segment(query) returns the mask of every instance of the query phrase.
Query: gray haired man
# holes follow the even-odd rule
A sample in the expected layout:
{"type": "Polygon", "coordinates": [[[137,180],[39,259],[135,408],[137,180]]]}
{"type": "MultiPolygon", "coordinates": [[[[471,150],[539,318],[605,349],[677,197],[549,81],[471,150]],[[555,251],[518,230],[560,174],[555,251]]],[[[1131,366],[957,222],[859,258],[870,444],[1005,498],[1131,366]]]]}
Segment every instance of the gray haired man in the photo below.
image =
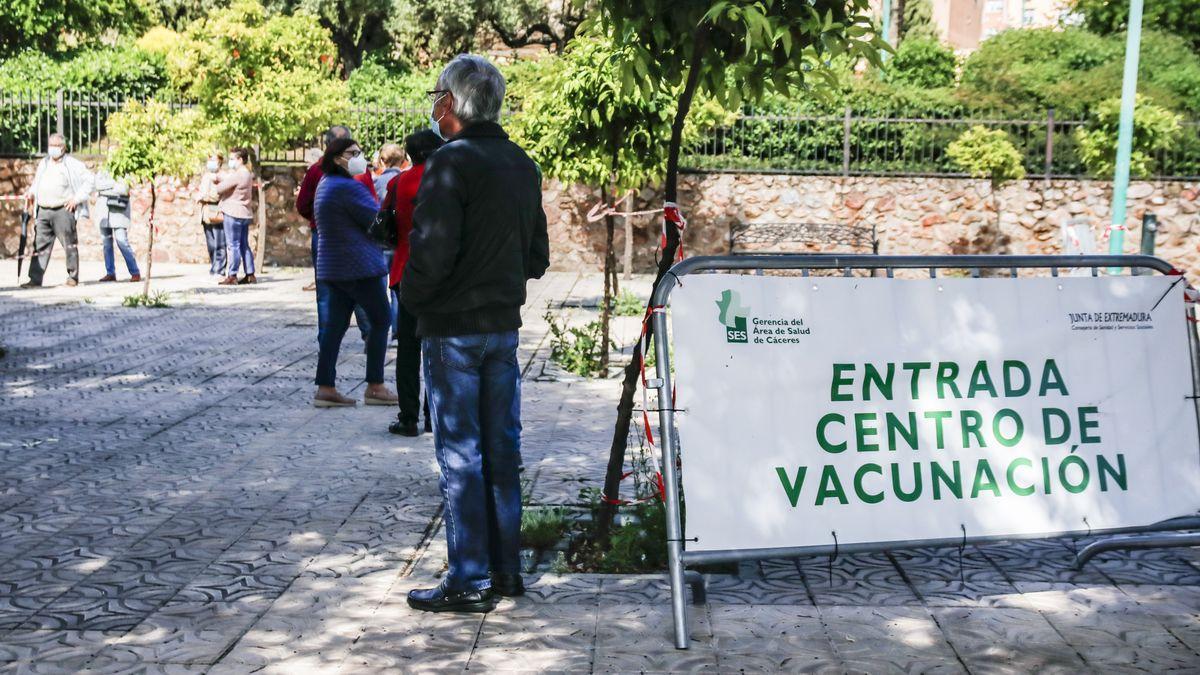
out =
{"type": "Polygon", "coordinates": [[[549,250],[539,168],[506,134],[499,123],[506,83],[498,70],[481,56],[459,55],[444,68],[431,95],[433,131],[450,141],[427,158],[414,209],[409,258],[400,285],[401,301],[417,319],[417,333],[422,339],[422,357],[446,512],[449,570],[439,587],[410,591],[407,603],[418,610],[485,612],[494,608],[497,595],[514,596],[524,592],[519,566],[521,507],[520,483],[520,374],[517,357],[518,335],[528,279],[541,278],[549,264],[549,250]]]}
{"type": "Polygon", "coordinates": [[[94,180],[92,174],[83,162],[67,154],[65,140],[62,134],[50,134],[48,141],[48,154],[38,164],[33,182],[25,194],[26,208],[35,207],[35,226],[34,255],[30,263],[29,280],[22,288],[40,287],[52,253],[55,238],[61,242],[65,250],[68,276],[67,286],[78,285],[79,269],[76,217],[87,218],[87,207],[94,180]]]}

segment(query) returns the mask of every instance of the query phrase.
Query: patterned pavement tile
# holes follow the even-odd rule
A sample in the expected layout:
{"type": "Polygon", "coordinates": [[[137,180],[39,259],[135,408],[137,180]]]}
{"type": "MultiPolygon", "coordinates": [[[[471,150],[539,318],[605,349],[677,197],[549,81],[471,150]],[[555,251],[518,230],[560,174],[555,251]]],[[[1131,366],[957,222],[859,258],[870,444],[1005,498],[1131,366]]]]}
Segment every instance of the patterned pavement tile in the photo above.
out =
{"type": "Polygon", "coordinates": [[[271,603],[261,600],[224,603],[203,603],[175,602],[166,604],[150,615],[135,628],[110,644],[100,655],[121,663],[136,664],[164,664],[168,663],[208,665],[213,663],[235,642],[239,639],[268,608],[271,603]]]}
{"type": "MultiPolygon", "coordinates": [[[[385,433],[394,411],[385,409],[315,410],[308,404],[315,358],[313,296],[299,290],[309,275],[268,269],[255,289],[214,289],[198,269],[170,266],[155,283],[178,293],[178,306],[159,312],[127,311],[109,289],[87,287],[97,303],[88,306],[63,287],[32,294],[0,290],[0,316],[22,316],[20,327],[4,336],[10,351],[0,367],[0,672],[211,673],[560,671],[565,672],[1040,672],[1200,670],[1200,550],[1108,552],[1079,572],[1071,566],[1075,552],[1094,537],[1002,542],[956,547],[764,561],[741,566],[735,574],[708,574],[708,605],[689,606],[690,650],[673,649],[669,589],[661,575],[530,574],[527,594],[484,616],[427,616],[407,608],[406,591],[438,582],[446,571],[440,495],[430,436],[402,440],[385,433]]],[[[520,355],[526,371],[523,481],[533,503],[582,505],[578,493],[604,471],[616,381],[584,381],[546,367],[544,306],[595,306],[600,276],[553,274],[531,285],[520,355]]],[[[365,362],[352,331],[338,367],[345,390],[357,396],[365,362]]],[[[635,319],[617,324],[617,335],[636,334],[635,319]]]]}

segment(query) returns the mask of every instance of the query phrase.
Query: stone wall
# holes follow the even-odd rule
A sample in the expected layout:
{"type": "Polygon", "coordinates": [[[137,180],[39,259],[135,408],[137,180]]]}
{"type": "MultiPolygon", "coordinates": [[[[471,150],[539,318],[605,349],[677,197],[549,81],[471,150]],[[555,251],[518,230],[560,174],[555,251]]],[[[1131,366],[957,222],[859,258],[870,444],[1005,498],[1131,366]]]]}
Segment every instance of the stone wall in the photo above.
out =
{"type": "MultiPolygon", "coordinates": [[[[788,222],[835,223],[874,227],[882,253],[1060,253],[1060,223],[1075,216],[1090,219],[1099,247],[1105,251],[1111,184],[1103,181],[1023,181],[1008,185],[993,197],[987,182],[960,179],[864,177],[847,178],[751,174],[685,174],[681,180],[680,201],[690,222],[683,241],[689,255],[728,252],[730,226],[734,223],[788,222]]],[[[1127,253],[1139,250],[1141,216],[1147,209],[1159,217],[1158,255],[1200,276],[1200,184],[1179,182],[1134,182],[1129,191],[1127,253]]],[[[587,222],[587,210],[599,200],[595,190],[547,181],[543,194],[549,224],[553,265],[557,269],[598,269],[603,259],[605,221],[587,222]]],[[[265,170],[267,211],[267,260],[280,265],[309,265],[308,225],[291,208],[302,167],[269,167],[265,170]]],[[[207,262],[194,194],[196,179],[183,184],[169,179],[158,183],[156,261],[207,262]]],[[[633,240],[632,263],[635,271],[647,271],[653,267],[661,222],[652,215],[630,218],[633,240]]],[[[0,159],[0,196],[18,194],[30,180],[34,164],[30,159],[0,159]]],[[[17,202],[0,201],[0,257],[14,256],[17,246],[17,202]]],[[[134,193],[135,226],[130,236],[139,254],[144,256],[149,189],[141,186],[134,193]]],[[[97,229],[88,222],[80,226],[81,256],[97,260],[101,254],[97,229]]],[[[654,208],[662,198],[652,190],[643,190],[624,207],[634,211],[654,208]]],[[[615,219],[618,262],[624,250],[624,220],[615,219]]]]}

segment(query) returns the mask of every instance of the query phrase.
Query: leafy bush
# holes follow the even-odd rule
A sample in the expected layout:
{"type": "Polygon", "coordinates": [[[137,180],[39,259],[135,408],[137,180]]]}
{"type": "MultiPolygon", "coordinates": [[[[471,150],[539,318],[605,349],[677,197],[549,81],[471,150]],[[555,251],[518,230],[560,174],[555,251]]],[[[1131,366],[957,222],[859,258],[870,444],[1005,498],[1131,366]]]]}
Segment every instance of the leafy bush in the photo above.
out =
{"type": "MultiPolygon", "coordinates": [[[[1159,106],[1152,104],[1139,94],[1135,100],[1130,176],[1143,177],[1151,174],[1154,162],[1153,153],[1168,147],[1180,129],[1179,116],[1159,106]]],[[[1114,175],[1121,101],[1118,97],[1106,101],[1100,105],[1093,119],[1084,127],[1078,128],[1075,133],[1080,156],[1089,173],[1098,178],[1110,178],[1114,175]]]]}
{"type": "Polygon", "coordinates": [[[169,84],[162,55],[155,55],[128,44],[122,44],[117,46],[83,50],[59,59],[52,58],[44,53],[28,51],[0,63],[0,91],[11,92],[39,91],[52,92],[60,88],[73,90],[104,97],[147,97],[161,92],[169,84]]]}
{"type": "Polygon", "coordinates": [[[895,82],[923,88],[936,88],[953,86],[957,67],[957,59],[952,48],[933,39],[907,39],[902,42],[897,49],[895,57],[890,61],[889,76],[895,82]]]}
{"type": "MultiPolygon", "coordinates": [[[[966,61],[963,68],[961,95],[978,101],[982,106],[1015,112],[1043,114],[1047,108],[1054,107],[1061,118],[1086,116],[1121,87],[1124,47],[1124,35],[1101,36],[1079,28],[1056,29],[1044,28],[1005,31],[985,41],[966,61]]],[[[1159,104],[1179,110],[1200,111],[1200,56],[1190,51],[1182,38],[1148,30],[1142,36],[1139,88],[1159,104]]]]}
{"type": "Polygon", "coordinates": [[[1026,174],[1021,155],[1008,139],[1008,135],[1002,130],[991,130],[981,125],[976,125],[965,132],[955,141],[948,146],[947,153],[957,165],[972,177],[989,179],[994,189],[1007,182],[1023,178],[1026,174]]]}
{"type": "Polygon", "coordinates": [[[581,327],[569,327],[565,318],[558,316],[548,310],[543,318],[548,322],[551,335],[551,358],[569,372],[586,377],[594,377],[607,375],[600,368],[601,349],[612,348],[611,342],[607,347],[602,345],[602,328],[599,321],[592,321],[581,327]]]}

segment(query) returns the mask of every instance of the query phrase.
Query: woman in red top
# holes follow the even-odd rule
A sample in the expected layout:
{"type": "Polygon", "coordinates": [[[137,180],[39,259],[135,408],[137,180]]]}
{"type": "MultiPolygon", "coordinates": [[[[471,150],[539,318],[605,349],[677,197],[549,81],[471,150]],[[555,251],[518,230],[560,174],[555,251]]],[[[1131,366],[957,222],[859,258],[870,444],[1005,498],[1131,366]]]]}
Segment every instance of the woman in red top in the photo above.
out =
{"type": "MultiPolygon", "coordinates": [[[[388,183],[383,209],[394,208],[398,235],[389,275],[389,286],[397,291],[409,256],[409,235],[413,226],[412,219],[416,196],[424,170],[424,162],[445,142],[430,130],[426,129],[407,136],[405,140],[406,152],[412,164],[410,169],[399,174],[388,183]]],[[[396,377],[399,408],[398,419],[388,427],[391,433],[407,436],[417,436],[421,433],[417,425],[420,409],[420,341],[416,334],[416,318],[400,304],[398,314],[396,377]]],[[[427,398],[425,408],[425,431],[431,430],[427,398]]]]}

